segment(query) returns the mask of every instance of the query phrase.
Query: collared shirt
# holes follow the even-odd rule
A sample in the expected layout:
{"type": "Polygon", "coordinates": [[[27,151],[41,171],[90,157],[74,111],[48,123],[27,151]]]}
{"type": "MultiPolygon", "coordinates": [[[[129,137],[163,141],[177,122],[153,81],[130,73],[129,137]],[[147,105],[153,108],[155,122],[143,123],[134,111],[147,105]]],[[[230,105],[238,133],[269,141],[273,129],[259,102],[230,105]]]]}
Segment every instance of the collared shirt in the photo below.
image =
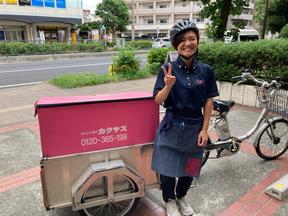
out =
{"type": "MultiPolygon", "coordinates": [[[[185,117],[197,118],[202,116],[202,109],[206,102],[207,98],[215,97],[219,95],[215,77],[214,73],[209,65],[194,60],[191,69],[185,64],[179,56],[175,62],[171,62],[172,66],[172,74],[176,77],[176,81],[164,103],[164,107],[172,111],[173,114],[185,117]]],[[[165,84],[164,79],[164,72],[160,67],[156,81],[153,92],[154,98],[160,90],[164,88],[165,84]]],[[[168,72],[168,63],[165,63],[164,66],[168,72]]]]}

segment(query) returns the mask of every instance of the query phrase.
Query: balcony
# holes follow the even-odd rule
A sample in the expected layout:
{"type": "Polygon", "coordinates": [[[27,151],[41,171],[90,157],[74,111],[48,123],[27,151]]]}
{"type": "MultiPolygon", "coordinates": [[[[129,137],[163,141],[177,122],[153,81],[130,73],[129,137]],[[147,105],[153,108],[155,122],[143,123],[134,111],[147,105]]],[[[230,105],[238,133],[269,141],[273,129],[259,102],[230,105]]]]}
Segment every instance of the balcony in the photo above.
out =
{"type": "Polygon", "coordinates": [[[242,15],[231,16],[230,19],[237,19],[248,20],[250,20],[248,21],[253,20],[253,15],[247,14],[240,14],[242,15]]]}
{"type": "Polygon", "coordinates": [[[138,9],[140,10],[135,10],[135,14],[138,15],[144,15],[151,14],[151,16],[154,12],[154,9],[138,9]]]}
{"type": "Polygon", "coordinates": [[[173,8],[156,8],[155,13],[158,14],[169,14],[173,13],[173,8]]]}
{"type": "MultiPolygon", "coordinates": [[[[156,24],[158,25],[152,24],[137,24],[139,25],[135,25],[135,30],[154,30],[156,31],[158,27],[159,29],[160,30],[166,30],[171,29],[172,25],[173,24],[156,24]]],[[[131,25],[129,25],[128,27],[127,25],[127,30],[130,31],[131,31],[132,27],[131,29],[131,25]]]]}
{"type": "Polygon", "coordinates": [[[175,7],[174,9],[174,13],[177,14],[185,14],[190,13],[190,7],[175,7]]]}

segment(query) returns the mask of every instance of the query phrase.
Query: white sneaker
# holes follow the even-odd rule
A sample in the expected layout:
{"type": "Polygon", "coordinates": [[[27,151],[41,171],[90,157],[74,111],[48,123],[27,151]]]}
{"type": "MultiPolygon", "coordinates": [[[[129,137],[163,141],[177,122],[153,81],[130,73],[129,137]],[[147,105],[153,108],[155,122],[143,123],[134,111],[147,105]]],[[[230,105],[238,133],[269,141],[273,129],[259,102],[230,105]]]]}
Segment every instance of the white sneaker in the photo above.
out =
{"type": "Polygon", "coordinates": [[[165,203],[166,211],[167,216],[181,216],[181,214],[179,210],[179,208],[176,202],[176,200],[170,200],[170,201],[165,203]]]}
{"type": "Polygon", "coordinates": [[[179,207],[180,212],[185,216],[189,216],[193,215],[193,210],[192,208],[188,203],[185,197],[180,198],[182,199],[177,199],[177,203],[179,207]]]}

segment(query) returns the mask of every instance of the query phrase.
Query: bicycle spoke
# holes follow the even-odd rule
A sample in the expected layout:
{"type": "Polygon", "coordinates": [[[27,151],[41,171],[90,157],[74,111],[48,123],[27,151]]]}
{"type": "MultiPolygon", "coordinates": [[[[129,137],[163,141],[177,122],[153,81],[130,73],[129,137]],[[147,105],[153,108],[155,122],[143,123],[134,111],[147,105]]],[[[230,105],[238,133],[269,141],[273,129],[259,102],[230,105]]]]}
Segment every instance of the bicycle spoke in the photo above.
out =
{"type": "Polygon", "coordinates": [[[284,119],[279,119],[272,123],[272,125],[268,125],[265,130],[264,130],[260,136],[256,147],[256,151],[258,155],[264,159],[270,160],[278,157],[284,153],[288,148],[288,121],[284,119]]]}

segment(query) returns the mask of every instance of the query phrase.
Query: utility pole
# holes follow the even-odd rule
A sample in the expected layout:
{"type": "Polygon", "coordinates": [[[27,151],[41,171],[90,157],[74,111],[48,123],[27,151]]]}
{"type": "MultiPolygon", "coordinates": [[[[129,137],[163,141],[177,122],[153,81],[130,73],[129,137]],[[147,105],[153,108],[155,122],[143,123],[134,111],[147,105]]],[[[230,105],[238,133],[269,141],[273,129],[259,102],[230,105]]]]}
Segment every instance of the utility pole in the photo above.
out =
{"type": "Polygon", "coordinates": [[[132,7],[131,8],[132,12],[131,10],[132,19],[132,23],[131,28],[132,26],[131,31],[131,37],[133,38],[131,38],[133,42],[135,39],[135,20],[134,11],[135,9],[134,4],[134,0],[131,0],[132,7]]]}

